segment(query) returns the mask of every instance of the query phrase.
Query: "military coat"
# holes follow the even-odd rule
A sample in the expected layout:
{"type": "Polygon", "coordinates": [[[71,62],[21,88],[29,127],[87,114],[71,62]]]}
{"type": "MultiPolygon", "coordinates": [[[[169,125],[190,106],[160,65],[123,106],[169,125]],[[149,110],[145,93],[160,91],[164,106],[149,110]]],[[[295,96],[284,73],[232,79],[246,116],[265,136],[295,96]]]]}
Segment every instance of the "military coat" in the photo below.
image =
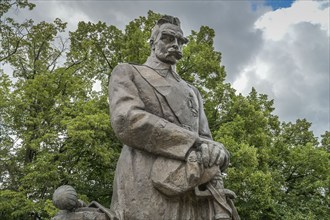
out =
{"type": "Polygon", "coordinates": [[[161,158],[165,170],[178,169],[177,162],[185,164],[187,155],[193,148],[194,144],[198,137],[212,139],[203,107],[202,99],[198,90],[184,81],[173,71],[157,70],[158,63],[148,62],[144,65],[120,64],[112,71],[109,86],[109,92],[111,123],[114,130],[120,140],[124,145],[117,166],[114,180],[111,210],[120,219],[213,219],[211,203],[208,199],[196,197],[193,188],[198,182],[189,183],[178,191],[173,190],[168,194],[158,189],[152,176],[155,162],[161,158]]]}

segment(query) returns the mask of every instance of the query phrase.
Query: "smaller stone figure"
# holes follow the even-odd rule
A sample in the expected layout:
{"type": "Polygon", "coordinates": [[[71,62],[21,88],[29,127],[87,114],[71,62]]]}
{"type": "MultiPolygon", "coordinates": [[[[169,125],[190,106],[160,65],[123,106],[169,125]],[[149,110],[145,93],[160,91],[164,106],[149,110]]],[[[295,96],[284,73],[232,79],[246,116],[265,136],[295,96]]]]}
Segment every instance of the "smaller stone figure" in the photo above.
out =
{"type": "Polygon", "coordinates": [[[78,200],[76,191],[75,190],[72,186],[67,185],[63,185],[56,189],[53,195],[53,202],[55,206],[56,207],[61,210],[73,211],[74,210],[78,208],[86,206],[83,201],[79,200],[78,200]]]}
{"type": "Polygon", "coordinates": [[[61,210],[56,216],[51,219],[54,220],[114,220],[111,213],[108,210],[98,203],[94,201],[87,206],[84,202],[78,199],[77,194],[75,190],[72,186],[67,185],[63,185],[56,189],[53,195],[53,203],[57,208],[61,210]]]}

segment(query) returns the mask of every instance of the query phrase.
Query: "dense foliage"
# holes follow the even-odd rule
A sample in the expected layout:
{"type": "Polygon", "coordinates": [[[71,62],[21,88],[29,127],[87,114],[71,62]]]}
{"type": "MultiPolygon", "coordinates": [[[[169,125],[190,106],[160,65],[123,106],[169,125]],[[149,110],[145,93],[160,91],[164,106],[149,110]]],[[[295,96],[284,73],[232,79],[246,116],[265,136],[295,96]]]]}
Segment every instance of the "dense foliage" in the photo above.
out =
{"type": "MultiPolygon", "coordinates": [[[[160,15],[149,11],[147,17],[142,16],[130,22],[123,31],[114,26],[102,22],[94,23],[80,22],[76,30],[69,33],[69,37],[65,40],[66,23],[57,18],[53,23],[43,22],[36,24],[31,20],[19,23],[5,15],[10,8],[33,9],[34,5],[24,0],[11,1],[5,0],[0,2],[0,75],[0,191],[0,219],[48,219],[57,212],[51,201],[52,192],[60,185],[67,184],[74,186],[84,201],[96,200],[106,206],[110,205],[113,176],[121,145],[115,136],[110,125],[107,97],[107,82],[113,68],[120,62],[144,63],[150,51],[148,40],[151,29],[160,15]],[[4,64],[10,65],[13,69],[13,74],[5,72],[4,64]],[[100,82],[101,90],[96,92],[93,88],[96,82],[100,82]]],[[[274,112],[273,101],[253,88],[248,96],[237,95],[229,83],[224,82],[226,75],[225,70],[221,63],[221,54],[213,48],[215,33],[211,28],[203,26],[197,31],[192,31],[188,37],[190,42],[184,47],[184,58],[179,62],[177,71],[186,80],[197,86],[201,91],[205,100],[205,107],[214,139],[223,143],[232,154],[231,164],[226,179],[226,186],[236,192],[238,196],[236,203],[242,219],[330,219],[329,195],[330,181],[330,134],[328,130],[321,138],[320,144],[310,129],[312,123],[300,118],[294,123],[281,122],[274,112]]]]}

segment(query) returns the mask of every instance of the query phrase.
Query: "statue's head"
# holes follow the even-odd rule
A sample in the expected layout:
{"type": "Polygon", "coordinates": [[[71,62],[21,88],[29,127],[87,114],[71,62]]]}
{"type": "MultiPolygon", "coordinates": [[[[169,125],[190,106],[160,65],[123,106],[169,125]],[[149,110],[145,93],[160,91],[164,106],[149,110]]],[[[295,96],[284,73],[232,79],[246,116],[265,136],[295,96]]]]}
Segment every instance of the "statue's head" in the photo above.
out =
{"type": "Polygon", "coordinates": [[[158,21],[152,31],[150,42],[151,49],[155,56],[161,61],[165,63],[174,64],[180,59],[182,58],[182,46],[188,42],[188,39],[183,36],[183,33],[180,27],[180,22],[178,18],[171,16],[165,15],[158,21]]]}

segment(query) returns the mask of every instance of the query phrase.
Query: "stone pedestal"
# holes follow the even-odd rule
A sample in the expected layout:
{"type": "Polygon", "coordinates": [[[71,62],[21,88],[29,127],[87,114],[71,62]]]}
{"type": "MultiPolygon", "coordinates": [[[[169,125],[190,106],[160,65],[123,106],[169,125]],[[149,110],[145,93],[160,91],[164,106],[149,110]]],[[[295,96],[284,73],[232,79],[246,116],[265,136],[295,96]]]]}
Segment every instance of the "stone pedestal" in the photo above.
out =
{"type": "Polygon", "coordinates": [[[90,208],[86,207],[84,208],[80,208],[76,210],[74,211],[76,212],[63,211],[63,210],[59,212],[56,216],[51,219],[53,220],[109,220],[111,219],[107,217],[105,213],[100,212],[99,209],[95,208],[90,208]]]}

